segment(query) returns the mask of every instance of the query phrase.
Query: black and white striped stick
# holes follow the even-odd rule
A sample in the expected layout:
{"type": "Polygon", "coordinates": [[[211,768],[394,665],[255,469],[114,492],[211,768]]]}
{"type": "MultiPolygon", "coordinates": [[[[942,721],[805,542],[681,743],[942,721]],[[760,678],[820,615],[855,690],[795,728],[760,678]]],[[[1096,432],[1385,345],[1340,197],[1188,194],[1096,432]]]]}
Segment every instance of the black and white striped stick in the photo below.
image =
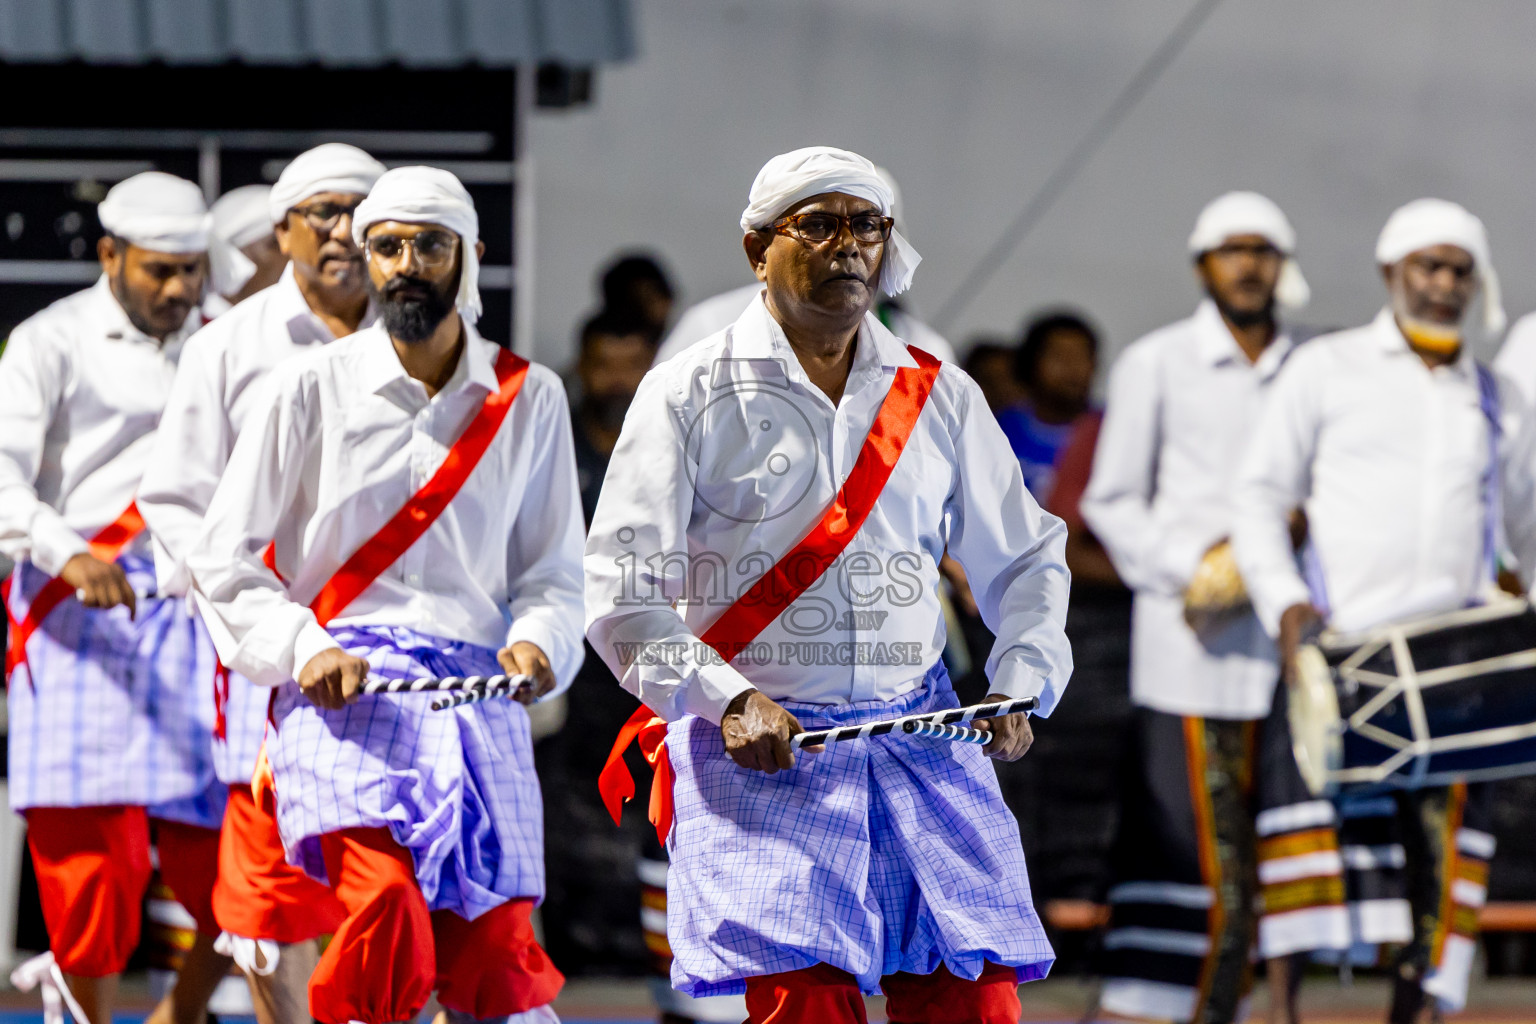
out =
{"type": "Polygon", "coordinates": [[[491,676],[447,677],[430,677],[407,679],[386,679],[373,676],[364,681],[359,692],[364,694],[432,692],[445,691],[466,691],[508,686],[510,682],[519,682],[526,677],[500,674],[491,676]]]}
{"type": "Polygon", "coordinates": [[[512,697],[519,691],[534,684],[531,676],[512,676],[505,684],[476,689],[453,692],[451,696],[434,701],[431,706],[431,710],[438,711],[499,697],[512,697]]]}
{"type": "Polygon", "coordinates": [[[1033,696],[1006,701],[974,705],[958,709],[920,714],[821,731],[802,732],[791,739],[791,748],[796,751],[804,747],[889,734],[893,731],[903,731],[908,722],[925,722],[948,725],[967,724],[973,720],[986,719],[1035,710],[1039,700],[1033,696]]]}
{"type": "Polygon", "coordinates": [[[923,737],[939,740],[986,745],[992,737],[990,732],[960,726],[930,722],[908,722],[903,727],[903,732],[908,735],[923,737]]]}
{"type": "Polygon", "coordinates": [[[519,689],[532,684],[532,678],[525,675],[499,675],[483,676],[398,679],[368,678],[363,684],[359,692],[363,694],[424,693],[441,693],[449,695],[432,703],[431,710],[441,710],[495,697],[511,695],[519,689]]]}

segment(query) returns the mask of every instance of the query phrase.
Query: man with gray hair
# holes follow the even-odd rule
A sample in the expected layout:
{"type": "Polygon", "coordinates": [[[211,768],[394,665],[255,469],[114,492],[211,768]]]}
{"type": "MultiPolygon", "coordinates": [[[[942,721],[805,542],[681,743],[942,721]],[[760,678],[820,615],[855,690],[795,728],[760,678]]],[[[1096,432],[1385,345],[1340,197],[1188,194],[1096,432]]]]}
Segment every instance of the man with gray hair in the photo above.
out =
{"type": "MultiPolygon", "coordinates": [[[[969,572],[985,619],[999,637],[987,666],[994,698],[1036,697],[1047,715],[1067,684],[1065,526],[1036,505],[976,385],[955,367],[894,337],[871,311],[879,292],[905,292],[920,259],[890,217],[892,194],[869,160],[847,151],[816,146],[773,157],[758,174],[741,220],[745,253],[765,292],[729,327],[649,372],[617,442],[589,535],[586,560],[588,637],[623,685],[646,704],[630,722],[656,767],[652,815],[669,845],[668,928],[674,986],[691,997],[744,992],[751,1021],[863,1022],[863,994],[884,989],[893,1021],[1017,1021],[1017,983],[1045,977],[1054,957],[1032,905],[1017,824],[1004,805],[988,758],[1022,757],[1033,736],[1024,713],[992,720],[987,746],[933,746],[900,735],[843,743],[797,758],[790,740],[800,732],[958,706],[939,656],[945,633],[937,602],[938,561],[947,548],[969,572]]],[[[617,747],[601,783],[614,811],[628,789],[617,747]]]]}
{"type": "MultiPolygon", "coordinates": [[[[1388,302],[1368,325],[1315,338],[1281,372],[1236,476],[1232,494],[1234,551],[1260,622],[1278,642],[1282,667],[1289,678],[1301,638],[1325,625],[1346,633],[1485,603],[1500,589],[1500,539],[1507,541],[1527,590],[1536,567],[1536,424],[1516,384],[1477,362],[1471,348],[1476,334],[1502,331],[1505,314],[1483,222],[1455,202],[1421,198],[1394,210],[1378,238],[1376,260],[1388,302]],[[1298,505],[1304,506],[1308,529],[1306,557],[1297,565],[1288,523],[1298,505]]],[[[1493,841],[1477,785],[1394,790],[1387,826],[1400,832],[1405,899],[1372,899],[1374,913],[1354,915],[1360,942],[1402,944],[1394,959],[1393,1024],[1411,1024],[1432,996],[1443,1010],[1464,1006],[1493,841]]]]}
{"type": "Polygon", "coordinates": [[[21,970],[22,978],[57,987],[79,1021],[110,1022],[117,979],[138,943],[142,900],[151,873],[150,844],[153,827],[163,877],[195,920],[198,932],[174,989],[150,1019],[157,1024],[195,1024],[229,963],[212,949],[218,930],[210,907],[222,807],[207,739],[213,703],[195,684],[213,673],[212,656],[184,602],[158,591],[144,522],[133,498],[152,455],[153,437],[186,337],[197,326],[209,229],[201,190],[184,179],[151,170],[114,185],[97,208],[105,234],[97,249],[103,275],[93,287],[56,302],[14,329],[0,361],[0,548],[18,564],[3,590],[8,618],[9,789],[12,808],[25,816],[51,952],[21,970]]]}
{"type": "MultiPolygon", "coordinates": [[[[276,284],[257,293],[202,329],[188,343],[156,435],[154,453],[139,489],[138,503],[153,537],[161,592],[190,597],[191,581],[185,561],[202,528],[203,517],[247,419],[259,413],[260,388],[274,367],[370,324],[374,317],[362,254],[352,237],[352,215],[385,167],[357,147],[331,142],[302,153],[286,166],[271,189],[263,191],[261,217],[290,261],[276,284]]],[[[251,784],[266,727],[269,692],[222,666],[208,681],[216,702],[213,747],[218,779],[230,789],[220,840],[220,868],[212,906],[221,930],[220,943],[247,975],[260,1024],[298,1024],[309,1019],[304,988],[319,957],[318,936],[333,931],[346,914],[329,890],[286,861],[271,801],[256,801],[251,784]]]]}
{"type": "Polygon", "coordinates": [[[568,411],[561,380],[479,336],[478,221],[470,195],[452,173],[410,166],[384,173],[352,215],[352,238],[363,250],[378,323],[275,368],[238,441],[186,560],[229,668],[275,691],[258,799],[273,785],[279,829],[290,860],[332,888],[348,912],[311,977],[310,1012],[322,1024],[413,1021],[434,989],[452,1021],[499,1018],[525,1024],[557,1020],[549,1006],[564,980],[534,939],[530,913],[543,894],[542,810],[525,704],[567,688],[582,658],[580,577],[581,513],[568,411]],[[361,694],[365,677],[490,676],[500,671],[528,680],[516,693],[433,711],[423,693],[361,694]]]}

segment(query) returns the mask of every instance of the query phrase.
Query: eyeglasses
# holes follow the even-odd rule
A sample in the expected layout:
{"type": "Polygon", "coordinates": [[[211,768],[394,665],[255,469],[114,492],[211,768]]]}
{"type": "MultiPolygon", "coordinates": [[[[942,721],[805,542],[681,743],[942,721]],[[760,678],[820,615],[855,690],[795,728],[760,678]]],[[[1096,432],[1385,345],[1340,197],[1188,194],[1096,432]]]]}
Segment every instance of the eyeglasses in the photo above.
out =
{"type": "Polygon", "coordinates": [[[331,202],[321,202],[302,207],[295,207],[292,212],[299,213],[315,231],[321,234],[331,234],[343,216],[351,217],[361,202],[348,205],[331,202]]]}
{"type": "Polygon", "coordinates": [[[818,211],[783,217],[772,225],[775,233],[792,236],[809,243],[824,243],[838,237],[846,224],[855,241],[865,244],[875,244],[888,240],[895,220],[872,213],[860,213],[845,217],[832,213],[818,211]]]}
{"type": "Polygon", "coordinates": [[[441,231],[424,231],[410,238],[387,234],[370,236],[366,243],[369,252],[383,261],[392,262],[401,258],[408,246],[424,266],[434,266],[446,264],[454,257],[456,236],[450,233],[441,231]]]}

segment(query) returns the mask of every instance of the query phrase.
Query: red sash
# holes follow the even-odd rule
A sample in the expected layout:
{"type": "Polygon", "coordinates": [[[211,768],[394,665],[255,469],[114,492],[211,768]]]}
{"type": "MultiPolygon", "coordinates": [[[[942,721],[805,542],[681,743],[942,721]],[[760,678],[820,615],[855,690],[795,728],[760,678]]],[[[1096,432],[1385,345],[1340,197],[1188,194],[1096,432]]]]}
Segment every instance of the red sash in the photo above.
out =
{"type": "MultiPolygon", "coordinates": [[[[33,598],[23,619],[18,623],[10,612],[8,600],[12,578],[0,585],[0,602],[5,602],[9,631],[4,663],[4,674],[7,681],[15,667],[26,663],[26,642],[52,611],[64,600],[74,595],[76,589],[55,576],[47,582],[33,598]]],[[[89,540],[90,554],[103,561],[113,562],[121,553],[144,529],[145,524],[135,504],[131,503],[119,516],[89,540]]]]}
{"type": "MultiPolygon", "coordinates": [[[[499,352],[494,366],[500,388],[486,398],[483,405],[450,449],[442,465],[389,521],[362,544],[325,584],[309,606],[321,627],[328,624],[419,539],[450,503],[484,455],[525,382],[530,363],[505,349],[499,352]]],[[[252,786],[258,797],[271,782],[271,770],[263,744],[252,786]]],[[[269,702],[269,719],[275,690],[269,702]]],[[[264,562],[272,547],[263,552],[264,562]]]]}
{"type": "MultiPolygon", "coordinates": [[[[941,369],[940,361],[919,348],[908,347],[918,366],[898,369],[851,471],[830,506],[807,534],[714,621],[700,638],[729,663],[823,575],[859,531],[880,496],[909,439],[941,369]]],[[[622,762],[625,749],[638,737],[644,755],[654,768],[649,816],[663,845],[671,829],[673,778],[665,747],[666,723],[642,704],[621,730],[600,775],[598,788],[616,825],[620,821],[623,804],[635,795],[634,781],[622,762]]]]}

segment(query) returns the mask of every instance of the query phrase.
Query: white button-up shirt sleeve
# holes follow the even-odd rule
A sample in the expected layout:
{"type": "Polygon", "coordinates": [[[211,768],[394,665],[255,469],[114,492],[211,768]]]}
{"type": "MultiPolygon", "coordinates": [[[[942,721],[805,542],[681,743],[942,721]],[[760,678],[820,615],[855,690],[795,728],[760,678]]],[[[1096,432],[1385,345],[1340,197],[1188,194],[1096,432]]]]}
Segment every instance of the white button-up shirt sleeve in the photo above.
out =
{"type": "Polygon", "coordinates": [[[1536,407],[1536,314],[1528,314],[1515,322],[1506,335],[1493,364],[1496,369],[1509,378],[1517,387],[1523,396],[1527,406],[1536,407]]]}
{"type": "Polygon", "coordinates": [[[585,558],[587,632],[593,646],[623,687],[670,722],[691,713],[718,724],[733,698],[754,687],[739,671],[707,650],[674,607],[683,581],[654,578],[637,552],[689,552],[688,528],[694,502],[691,482],[699,473],[687,454],[682,396],[673,390],[665,374],[654,371],[645,377],[632,403],[610,462],[590,528],[585,558]],[[668,651],[667,657],[628,657],[624,651],[668,651]],[[658,591],[674,604],[653,599],[658,591]]]}
{"type": "Polygon", "coordinates": [[[193,335],[183,352],[169,399],[159,425],[151,455],[138,492],[137,503],[152,537],[159,587],[164,594],[185,594],[191,583],[185,560],[201,531],[203,515],[218,486],[234,440],[225,407],[219,349],[208,337],[193,335]]]}
{"type": "Polygon", "coordinates": [[[570,414],[561,387],[549,387],[536,396],[545,407],[537,418],[540,425],[535,457],[507,544],[507,581],[512,621],[507,631],[506,646],[525,641],[537,645],[549,659],[558,687],[547,698],[570,687],[585,657],[583,634],[582,553],[584,545],[584,520],[574,454],[570,414]]]}
{"type": "Polygon", "coordinates": [[[1520,385],[1499,373],[1501,434],[1500,455],[1500,488],[1505,539],[1517,562],[1516,569],[1527,591],[1536,579],[1536,412],[1520,385]]]}
{"type": "Polygon", "coordinates": [[[321,650],[340,646],[320,626],[309,608],[290,599],[285,586],[262,561],[262,551],[275,536],[305,483],[317,484],[308,438],[320,436],[319,405],[305,378],[278,370],[261,386],[267,390],[255,413],[246,421],[218,486],[210,500],[201,533],[184,560],[206,601],[199,606],[213,612],[237,647],[219,651],[226,664],[260,685],[277,686],[294,677],[298,669],[321,650]]]}
{"type": "Polygon", "coordinates": [[[16,561],[29,560],[50,575],[57,575],[72,557],[89,549],[88,542],[67,524],[63,516],[37,495],[36,482],[43,467],[46,434],[62,401],[69,377],[66,354],[55,338],[25,323],[13,331],[0,359],[0,550],[16,561]]]}
{"type": "MultiPolygon", "coordinates": [[[[1064,521],[1040,508],[1025,486],[1021,468],[995,418],[990,414],[977,384],[958,373],[963,382],[958,435],[955,440],[956,485],[945,512],[949,521],[949,551],[963,566],[983,620],[998,638],[986,663],[991,692],[1014,698],[1038,696],[1040,715],[1049,715],[1059,700],[1073,670],[1072,652],[1064,632],[1070,580],[1065,561],[1066,527],[1064,521]]],[[[955,367],[945,366],[944,374],[956,374],[955,367]]]]}
{"type": "Polygon", "coordinates": [[[1080,507],[1085,520],[1105,546],[1123,580],[1133,589],[1175,595],[1183,593],[1210,544],[1208,539],[1188,531],[1171,531],[1160,525],[1153,512],[1158,469],[1158,453],[1162,443],[1161,418],[1161,380],[1155,347],[1144,343],[1130,346],[1117,362],[1111,374],[1104,418],[1096,448],[1091,478],[1080,507]]]}
{"type": "Polygon", "coordinates": [[[1304,347],[1277,376],[1247,452],[1239,466],[1232,497],[1234,520],[1233,551],[1260,622],[1272,636],[1278,634],[1280,616],[1290,606],[1311,601],[1310,591],[1299,570],[1289,527],[1291,511],[1303,505],[1310,492],[1311,468],[1321,423],[1320,390],[1314,378],[1314,365],[1326,359],[1326,353],[1304,347]]]}

